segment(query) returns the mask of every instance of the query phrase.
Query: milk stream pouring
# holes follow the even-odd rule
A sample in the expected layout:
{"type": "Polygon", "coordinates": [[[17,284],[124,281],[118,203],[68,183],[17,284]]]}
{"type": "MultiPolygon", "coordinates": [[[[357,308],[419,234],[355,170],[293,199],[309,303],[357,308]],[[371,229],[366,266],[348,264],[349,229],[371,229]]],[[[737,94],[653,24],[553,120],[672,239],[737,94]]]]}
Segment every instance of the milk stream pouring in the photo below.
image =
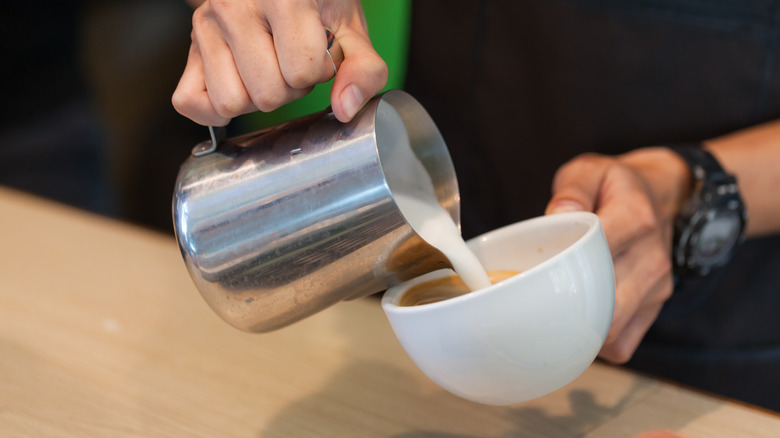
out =
{"type": "MultiPolygon", "coordinates": [[[[477,290],[492,285],[488,275],[477,258],[468,247],[462,237],[459,227],[443,207],[437,202],[434,186],[425,168],[411,147],[407,136],[387,136],[397,142],[379,151],[390,190],[400,210],[415,232],[429,244],[441,251],[449,259],[453,269],[461,278],[470,290],[477,290]]],[[[397,119],[382,126],[402,126],[403,122],[396,113],[388,113],[387,117],[397,119]]]]}
{"type": "Polygon", "coordinates": [[[392,90],[370,100],[352,121],[343,125],[328,111],[301,118],[261,131],[221,141],[213,152],[202,153],[204,148],[196,146],[199,156],[191,155],[181,167],[173,195],[174,230],[187,268],[202,297],[219,316],[239,329],[258,333],[280,328],[343,300],[365,296],[434,270],[450,267],[454,264],[415,230],[399,208],[411,197],[420,201],[416,191],[393,197],[386,172],[393,172],[386,153],[406,141],[427,177],[427,206],[432,195],[456,228],[459,221],[459,197],[456,177],[447,148],[434,122],[418,102],[404,91],[392,90]]]}

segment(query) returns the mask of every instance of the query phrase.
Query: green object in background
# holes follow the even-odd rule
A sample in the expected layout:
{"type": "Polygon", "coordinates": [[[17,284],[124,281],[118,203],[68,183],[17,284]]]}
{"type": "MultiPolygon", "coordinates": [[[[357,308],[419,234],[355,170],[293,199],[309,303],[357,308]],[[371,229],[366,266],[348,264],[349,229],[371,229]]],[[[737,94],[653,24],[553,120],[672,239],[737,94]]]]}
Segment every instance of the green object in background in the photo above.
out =
{"type": "MultiPolygon", "coordinates": [[[[371,41],[375,49],[388,65],[389,71],[388,83],[382,91],[403,88],[406,71],[411,5],[411,0],[362,0],[363,9],[366,17],[371,41]]],[[[274,111],[266,113],[260,112],[251,113],[234,119],[232,123],[240,132],[253,131],[325,109],[330,105],[331,81],[319,84],[305,97],[285,105],[274,111]]]]}

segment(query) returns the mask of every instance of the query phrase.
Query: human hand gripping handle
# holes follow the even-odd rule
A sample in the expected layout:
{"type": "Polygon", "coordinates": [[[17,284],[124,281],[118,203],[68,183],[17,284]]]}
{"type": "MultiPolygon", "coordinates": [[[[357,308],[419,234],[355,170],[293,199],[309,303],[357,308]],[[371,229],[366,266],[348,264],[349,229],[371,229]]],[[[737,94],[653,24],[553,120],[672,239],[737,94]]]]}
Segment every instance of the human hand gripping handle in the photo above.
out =
{"type": "Polygon", "coordinates": [[[647,331],[655,320],[663,304],[671,295],[673,287],[671,248],[674,219],[682,204],[689,194],[691,181],[687,166],[675,153],[665,148],[645,148],[617,157],[588,154],[577,157],[560,168],[556,174],[553,185],[553,196],[547,207],[547,214],[578,210],[593,211],[599,216],[613,257],[616,285],[615,308],[612,325],[599,357],[616,363],[623,363],[629,360],[647,331]]]}
{"type": "MultiPolygon", "coordinates": [[[[200,143],[193,149],[192,154],[196,156],[203,156],[216,150],[219,143],[224,139],[226,132],[225,127],[215,127],[209,124],[210,139],[200,143]]],[[[343,52],[334,35],[329,29],[325,28],[327,44],[326,51],[331,60],[333,67],[334,77],[338,72],[338,68],[343,61],[343,52]]]]}
{"type": "Polygon", "coordinates": [[[361,107],[387,83],[387,66],[371,46],[359,0],[302,1],[288,0],[207,0],[196,9],[193,18],[192,42],[186,66],[172,99],[174,107],[182,114],[200,124],[212,126],[225,126],[233,117],[258,110],[270,111],[307,94],[315,84],[328,81],[334,76],[334,63],[343,58],[331,90],[331,104],[335,117],[344,122],[351,120],[361,107]],[[323,27],[332,31],[331,49],[323,27]]]}

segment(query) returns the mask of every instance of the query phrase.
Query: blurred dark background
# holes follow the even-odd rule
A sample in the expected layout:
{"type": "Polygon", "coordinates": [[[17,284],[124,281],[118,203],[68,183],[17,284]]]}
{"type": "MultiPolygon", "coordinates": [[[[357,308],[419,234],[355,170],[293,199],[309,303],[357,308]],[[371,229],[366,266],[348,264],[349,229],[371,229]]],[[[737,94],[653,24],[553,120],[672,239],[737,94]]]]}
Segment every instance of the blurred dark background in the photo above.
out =
{"type": "Polygon", "coordinates": [[[0,184],[27,191],[92,211],[172,233],[170,210],[171,195],[179,165],[187,156],[193,145],[208,136],[207,130],[177,114],[169,101],[185,65],[190,39],[192,9],[182,0],[114,0],[110,1],[75,1],[11,2],[3,15],[0,42],[4,56],[1,82],[3,114],[0,131],[0,184]]]}
{"type": "MultiPolygon", "coordinates": [[[[0,123],[0,185],[9,186],[112,217],[171,233],[171,198],[178,169],[195,144],[209,137],[207,129],[177,114],[169,101],[186,63],[190,40],[192,9],[185,0],[89,0],[58,1],[46,0],[39,2],[13,2],[6,6],[0,31],[4,67],[0,81],[3,117],[0,123]]],[[[362,0],[374,46],[391,68],[387,88],[401,88],[405,70],[411,0],[362,0]]],[[[310,95],[270,113],[256,113],[236,118],[228,127],[229,135],[252,131],[326,108],[329,103],[330,83],[319,84],[310,95]]]]}

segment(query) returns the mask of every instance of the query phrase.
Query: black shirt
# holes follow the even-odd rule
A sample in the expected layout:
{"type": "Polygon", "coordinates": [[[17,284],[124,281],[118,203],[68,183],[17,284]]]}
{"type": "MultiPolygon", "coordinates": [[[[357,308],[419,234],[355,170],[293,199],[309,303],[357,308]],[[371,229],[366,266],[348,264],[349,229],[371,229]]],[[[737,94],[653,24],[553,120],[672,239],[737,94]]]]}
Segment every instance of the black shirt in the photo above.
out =
{"type": "MultiPolygon", "coordinates": [[[[700,141],[780,117],[780,2],[768,0],[582,0],[476,1],[428,0],[414,3],[407,90],[424,105],[438,125],[451,152],[460,187],[464,238],[545,212],[554,173],[561,164],[583,152],[619,154],[638,147],[700,141]]],[[[729,266],[703,279],[682,279],[628,366],[780,411],[780,236],[746,241],[729,266]]]]}

